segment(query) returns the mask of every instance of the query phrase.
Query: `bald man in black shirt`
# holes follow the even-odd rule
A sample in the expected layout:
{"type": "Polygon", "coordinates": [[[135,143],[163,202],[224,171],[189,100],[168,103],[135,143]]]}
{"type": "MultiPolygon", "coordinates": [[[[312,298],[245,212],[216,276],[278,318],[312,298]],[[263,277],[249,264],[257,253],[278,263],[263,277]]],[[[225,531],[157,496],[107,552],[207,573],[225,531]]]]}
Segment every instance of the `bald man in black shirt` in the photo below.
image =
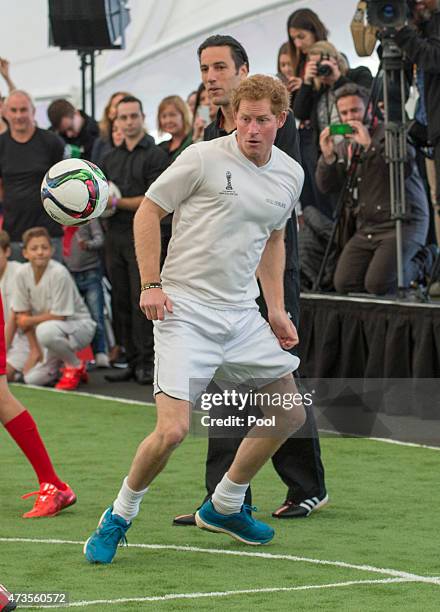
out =
{"type": "Polygon", "coordinates": [[[36,127],[34,118],[35,110],[31,97],[25,91],[15,90],[6,99],[3,111],[9,125],[9,130],[0,135],[0,186],[3,196],[4,218],[3,228],[7,231],[11,239],[11,259],[23,261],[21,239],[23,232],[31,227],[42,226],[48,230],[55,250],[54,257],[62,261],[62,242],[63,228],[48,216],[41,203],[40,190],[42,179],[51,166],[63,159],[64,143],[59,137],[48,131],[36,127]]]}

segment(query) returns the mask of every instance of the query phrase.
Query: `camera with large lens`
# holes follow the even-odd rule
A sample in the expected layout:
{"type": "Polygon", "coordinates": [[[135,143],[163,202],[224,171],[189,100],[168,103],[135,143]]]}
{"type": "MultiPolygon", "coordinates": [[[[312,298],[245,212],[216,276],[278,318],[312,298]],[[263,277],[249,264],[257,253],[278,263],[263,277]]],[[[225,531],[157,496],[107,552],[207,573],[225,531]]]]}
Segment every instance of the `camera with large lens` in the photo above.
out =
{"type": "Polygon", "coordinates": [[[333,71],[331,66],[328,64],[322,64],[323,60],[329,60],[330,56],[327,54],[323,54],[321,55],[321,59],[317,64],[317,76],[323,77],[327,77],[332,75],[333,71]]]}
{"type": "Polygon", "coordinates": [[[407,0],[367,0],[367,20],[370,25],[381,29],[392,28],[396,28],[405,25],[408,15],[408,4],[407,0]]]}

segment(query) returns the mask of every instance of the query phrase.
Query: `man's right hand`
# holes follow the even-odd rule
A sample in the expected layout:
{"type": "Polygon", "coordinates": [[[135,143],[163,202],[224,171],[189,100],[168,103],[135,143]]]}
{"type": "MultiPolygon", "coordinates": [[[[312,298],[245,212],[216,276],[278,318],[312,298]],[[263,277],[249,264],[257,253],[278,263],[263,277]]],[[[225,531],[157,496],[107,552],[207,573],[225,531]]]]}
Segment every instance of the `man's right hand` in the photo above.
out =
{"type": "Polygon", "coordinates": [[[330,133],[330,128],[326,127],[321,133],[319,142],[321,151],[325,162],[330,165],[334,163],[335,159],[335,154],[334,145],[332,137],[330,133]]]}
{"type": "Polygon", "coordinates": [[[161,288],[154,288],[150,289],[146,289],[140,293],[140,308],[149,320],[164,320],[165,308],[169,313],[173,313],[173,306],[171,301],[161,288]]]}

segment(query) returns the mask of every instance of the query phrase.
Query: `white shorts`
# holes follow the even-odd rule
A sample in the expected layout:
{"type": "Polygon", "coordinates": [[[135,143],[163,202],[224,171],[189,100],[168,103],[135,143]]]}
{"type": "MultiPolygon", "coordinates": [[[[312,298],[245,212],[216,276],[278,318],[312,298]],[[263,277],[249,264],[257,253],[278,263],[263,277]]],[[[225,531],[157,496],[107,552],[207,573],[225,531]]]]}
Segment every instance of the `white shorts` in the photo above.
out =
{"type": "Polygon", "coordinates": [[[170,296],[173,306],[173,313],[165,312],[165,320],[154,322],[155,360],[154,394],[163,392],[172,397],[192,402],[205,389],[193,384],[189,381],[208,381],[215,379],[238,383],[260,379],[268,383],[279,379],[296,370],[300,362],[299,358],[282,349],[268,324],[261,315],[257,308],[222,310],[214,308],[186,299],[170,296]]]}

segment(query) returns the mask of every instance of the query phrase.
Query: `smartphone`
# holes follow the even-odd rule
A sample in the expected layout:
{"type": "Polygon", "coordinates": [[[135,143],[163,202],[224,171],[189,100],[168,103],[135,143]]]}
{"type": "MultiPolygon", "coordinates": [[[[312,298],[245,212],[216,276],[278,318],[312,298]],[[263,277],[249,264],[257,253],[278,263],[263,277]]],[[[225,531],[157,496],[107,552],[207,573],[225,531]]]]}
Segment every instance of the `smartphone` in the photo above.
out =
{"type": "Polygon", "coordinates": [[[329,126],[330,130],[330,135],[341,135],[352,134],[354,131],[352,127],[348,124],[343,123],[341,124],[332,124],[329,126]]]}
{"type": "Polygon", "coordinates": [[[202,120],[206,122],[208,125],[210,122],[210,115],[209,117],[210,111],[210,107],[207,105],[200,105],[197,111],[197,116],[202,118],[202,120]]]}

